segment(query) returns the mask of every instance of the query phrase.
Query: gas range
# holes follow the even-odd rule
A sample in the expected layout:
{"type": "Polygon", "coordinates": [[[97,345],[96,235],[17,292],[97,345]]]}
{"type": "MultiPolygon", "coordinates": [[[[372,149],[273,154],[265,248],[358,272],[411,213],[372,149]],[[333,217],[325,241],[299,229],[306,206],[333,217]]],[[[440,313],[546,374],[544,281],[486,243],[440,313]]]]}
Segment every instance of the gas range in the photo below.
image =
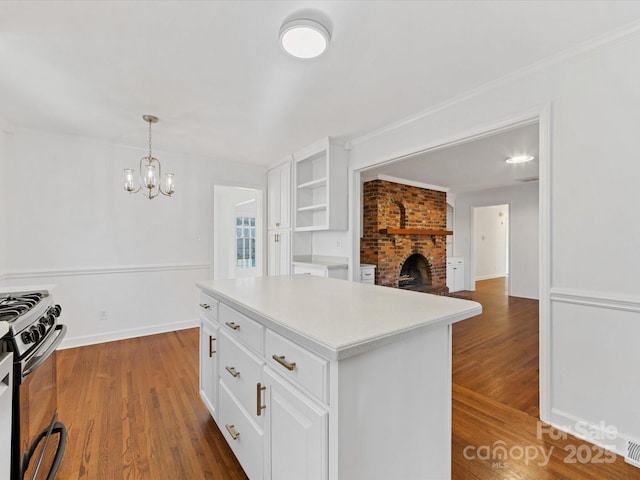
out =
{"type": "Polygon", "coordinates": [[[15,360],[19,360],[41,343],[56,329],[57,320],[61,313],[62,309],[59,305],[55,305],[51,296],[46,292],[33,292],[31,293],[11,294],[4,296],[0,295],[0,322],[4,322],[8,330],[2,342],[8,350],[14,353],[15,360]]]}
{"type": "Polygon", "coordinates": [[[5,333],[0,339],[0,351],[13,353],[11,446],[11,480],[34,480],[44,478],[53,479],[60,465],[66,442],[66,428],[57,418],[57,368],[56,351],[66,335],[66,326],[58,321],[63,308],[55,303],[48,290],[28,291],[0,292],[0,328],[0,332],[5,333]]]}

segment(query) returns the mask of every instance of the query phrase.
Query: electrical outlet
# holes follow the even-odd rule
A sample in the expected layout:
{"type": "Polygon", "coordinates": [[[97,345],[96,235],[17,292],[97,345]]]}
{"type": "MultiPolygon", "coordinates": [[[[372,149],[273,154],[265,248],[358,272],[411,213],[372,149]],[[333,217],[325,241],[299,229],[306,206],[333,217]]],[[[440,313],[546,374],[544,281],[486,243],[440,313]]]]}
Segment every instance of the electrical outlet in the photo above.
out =
{"type": "Polygon", "coordinates": [[[108,315],[106,310],[101,310],[99,313],[99,319],[100,321],[104,321],[108,320],[108,315]]]}

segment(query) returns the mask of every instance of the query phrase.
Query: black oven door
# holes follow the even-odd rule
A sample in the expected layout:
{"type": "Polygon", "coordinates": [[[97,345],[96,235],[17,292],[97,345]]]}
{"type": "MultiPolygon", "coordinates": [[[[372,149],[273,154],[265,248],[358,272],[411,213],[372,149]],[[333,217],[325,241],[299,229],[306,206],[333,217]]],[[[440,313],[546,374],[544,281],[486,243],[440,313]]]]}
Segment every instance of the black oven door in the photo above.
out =
{"type": "Polygon", "coordinates": [[[52,480],[57,472],[66,442],[66,431],[63,425],[57,421],[57,383],[56,350],[66,333],[66,326],[59,324],[33,354],[22,360],[20,371],[20,385],[14,398],[20,416],[13,418],[19,422],[18,438],[14,439],[12,447],[16,449],[12,464],[12,480],[52,480]]]}
{"type": "Polygon", "coordinates": [[[53,480],[60,466],[66,443],[66,429],[63,424],[57,421],[57,412],[53,417],[49,426],[41,432],[33,441],[30,447],[24,454],[21,468],[23,480],[53,480]]]}

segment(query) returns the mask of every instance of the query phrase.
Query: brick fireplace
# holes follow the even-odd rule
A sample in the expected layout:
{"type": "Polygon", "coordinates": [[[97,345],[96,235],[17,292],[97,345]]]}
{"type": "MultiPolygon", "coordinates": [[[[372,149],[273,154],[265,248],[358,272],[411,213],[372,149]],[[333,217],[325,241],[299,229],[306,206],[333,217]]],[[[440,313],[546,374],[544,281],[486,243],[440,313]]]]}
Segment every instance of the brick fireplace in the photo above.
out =
{"type": "Polygon", "coordinates": [[[376,264],[376,284],[442,294],[447,294],[446,278],[446,193],[382,180],[374,180],[363,183],[363,237],[360,244],[360,263],[376,264]]]}

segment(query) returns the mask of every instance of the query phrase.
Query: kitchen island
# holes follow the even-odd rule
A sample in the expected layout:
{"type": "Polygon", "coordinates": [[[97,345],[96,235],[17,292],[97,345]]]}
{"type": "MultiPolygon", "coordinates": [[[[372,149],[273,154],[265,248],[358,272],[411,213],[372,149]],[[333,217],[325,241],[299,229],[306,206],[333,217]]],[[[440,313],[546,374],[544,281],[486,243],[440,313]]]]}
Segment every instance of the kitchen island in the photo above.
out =
{"type": "Polygon", "coordinates": [[[308,275],[298,275],[198,282],[201,292],[201,396],[250,479],[297,480],[305,478],[332,479],[450,479],[451,417],[451,324],[481,313],[481,306],[476,302],[308,275]]]}

